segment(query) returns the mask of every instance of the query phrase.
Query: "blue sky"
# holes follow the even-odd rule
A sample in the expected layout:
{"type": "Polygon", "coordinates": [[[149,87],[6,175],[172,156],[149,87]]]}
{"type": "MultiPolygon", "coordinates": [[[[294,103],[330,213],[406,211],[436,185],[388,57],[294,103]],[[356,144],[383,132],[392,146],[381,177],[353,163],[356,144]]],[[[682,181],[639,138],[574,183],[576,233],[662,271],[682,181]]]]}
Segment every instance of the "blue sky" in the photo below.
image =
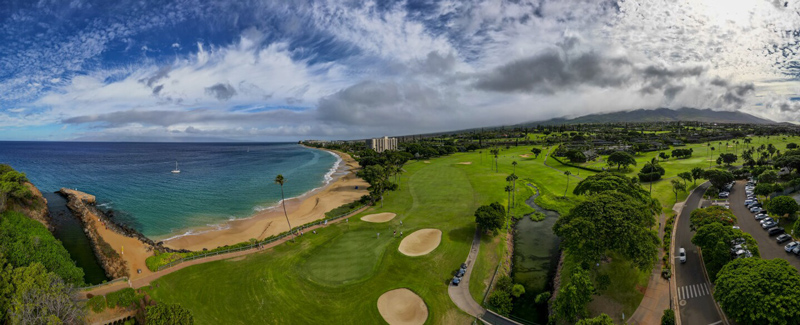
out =
{"type": "Polygon", "coordinates": [[[0,3],[0,127],[0,140],[92,140],[179,141],[205,140],[280,141],[313,138],[357,138],[427,132],[506,124],[611,111],[664,107],[692,107],[742,111],[778,121],[797,121],[800,116],[800,62],[800,3],[780,0],[729,1],[725,0],[641,1],[258,1],[11,1],[0,3]]]}

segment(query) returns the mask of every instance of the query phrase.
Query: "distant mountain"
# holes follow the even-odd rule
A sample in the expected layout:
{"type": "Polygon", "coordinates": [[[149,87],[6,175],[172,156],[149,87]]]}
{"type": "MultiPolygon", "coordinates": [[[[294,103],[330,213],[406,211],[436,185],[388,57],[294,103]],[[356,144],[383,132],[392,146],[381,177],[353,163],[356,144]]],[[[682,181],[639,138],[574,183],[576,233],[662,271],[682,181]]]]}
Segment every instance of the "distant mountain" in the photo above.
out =
{"type": "Polygon", "coordinates": [[[716,111],[709,109],[682,108],[678,109],[659,108],[654,110],[642,109],[637,110],[597,114],[593,114],[569,119],[565,118],[556,118],[545,121],[524,123],[521,125],[552,125],[594,123],[626,123],[649,122],[665,122],[688,121],[715,123],[774,124],[776,122],[754,116],[749,114],[736,111],[716,111]]]}

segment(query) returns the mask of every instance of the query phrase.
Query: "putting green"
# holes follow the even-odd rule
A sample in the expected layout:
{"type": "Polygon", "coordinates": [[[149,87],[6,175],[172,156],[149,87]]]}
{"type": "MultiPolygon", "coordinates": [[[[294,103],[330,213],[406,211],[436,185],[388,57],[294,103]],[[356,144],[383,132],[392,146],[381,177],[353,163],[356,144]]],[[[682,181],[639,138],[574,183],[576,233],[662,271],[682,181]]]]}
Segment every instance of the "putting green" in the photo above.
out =
{"type": "Polygon", "coordinates": [[[312,250],[300,269],[306,276],[310,280],[317,283],[332,286],[344,285],[366,279],[374,272],[387,245],[393,239],[390,233],[376,239],[376,232],[371,230],[357,230],[345,232],[324,245],[319,246],[312,250]]]}

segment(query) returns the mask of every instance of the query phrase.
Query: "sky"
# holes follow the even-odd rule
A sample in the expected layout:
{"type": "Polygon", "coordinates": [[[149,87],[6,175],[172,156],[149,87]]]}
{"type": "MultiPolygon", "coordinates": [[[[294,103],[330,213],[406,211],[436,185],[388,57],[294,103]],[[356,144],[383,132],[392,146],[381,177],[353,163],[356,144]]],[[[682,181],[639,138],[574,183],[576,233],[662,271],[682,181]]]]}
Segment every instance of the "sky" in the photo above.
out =
{"type": "Polygon", "coordinates": [[[219,1],[184,0],[94,1],[0,0],[0,140],[205,141],[294,141],[302,139],[349,139],[422,133],[501,125],[622,110],[689,107],[744,112],[777,121],[797,122],[800,117],[800,0],[685,0],[607,1],[585,0],[489,1],[309,1],[253,0],[219,1]]]}

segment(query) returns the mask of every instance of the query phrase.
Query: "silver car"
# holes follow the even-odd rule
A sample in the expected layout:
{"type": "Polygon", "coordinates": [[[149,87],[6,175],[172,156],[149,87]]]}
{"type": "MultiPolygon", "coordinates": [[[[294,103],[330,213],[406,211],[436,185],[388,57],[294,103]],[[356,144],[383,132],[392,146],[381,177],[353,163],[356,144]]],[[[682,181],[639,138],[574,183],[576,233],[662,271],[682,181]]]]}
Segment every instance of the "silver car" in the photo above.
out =
{"type": "Polygon", "coordinates": [[[680,248],[679,251],[679,259],[681,263],[685,263],[686,261],[686,253],[684,248],[680,248]]]}
{"type": "Polygon", "coordinates": [[[785,246],[785,251],[787,252],[791,252],[794,248],[798,247],[799,244],[800,246],[800,242],[796,241],[792,241],[794,242],[791,242],[785,246]]]}

